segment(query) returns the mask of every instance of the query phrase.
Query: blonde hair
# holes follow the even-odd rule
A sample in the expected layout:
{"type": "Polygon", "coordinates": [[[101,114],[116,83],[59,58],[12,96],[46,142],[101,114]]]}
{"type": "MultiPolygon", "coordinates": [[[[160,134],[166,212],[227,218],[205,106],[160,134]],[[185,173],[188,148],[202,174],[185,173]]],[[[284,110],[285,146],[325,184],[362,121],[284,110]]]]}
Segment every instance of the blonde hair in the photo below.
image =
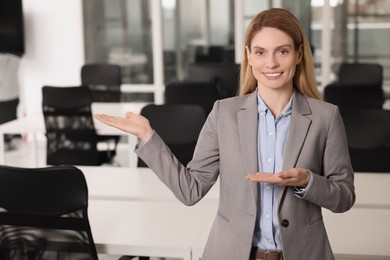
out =
{"type": "Polygon", "coordinates": [[[274,8],[260,12],[257,14],[248,26],[245,37],[245,43],[243,59],[240,72],[240,84],[239,95],[244,95],[253,92],[257,87],[257,81],[253,75],[251,66],[249,64],[246,52],[246,46],[250,49],[252,40],[255,34],[266,27],[278,29],[288,34],[293,39],[295,51],[297,51],[302,45],[302,53],[303,53],[301,62],[297,65],[295,74],[293,78],[293,85],[295,89],[304,95],[315,98],[320,99],[320,95],[317,86],[315,75],[313,57],[308,39],[300,23],[296,17],[287,10],[278,8],[274,8]]]}

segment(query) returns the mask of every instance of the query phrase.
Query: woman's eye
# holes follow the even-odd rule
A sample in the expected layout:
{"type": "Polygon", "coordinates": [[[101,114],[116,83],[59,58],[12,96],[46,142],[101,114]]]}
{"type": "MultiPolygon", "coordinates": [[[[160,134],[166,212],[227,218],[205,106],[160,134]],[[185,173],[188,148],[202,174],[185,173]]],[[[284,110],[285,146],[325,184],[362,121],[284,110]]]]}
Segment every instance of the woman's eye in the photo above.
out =
{"type": "Polygon", "coordinates": [[[282,55],[285,55],[289,53],[287,50],[279,50],[278,53],[282,55]]]}
{"type": "Polygon", "coordinates": [[[256,56],[260,56],[264,55],[264,52],[262,51],[256,51],[255,54],[256,56]]]}

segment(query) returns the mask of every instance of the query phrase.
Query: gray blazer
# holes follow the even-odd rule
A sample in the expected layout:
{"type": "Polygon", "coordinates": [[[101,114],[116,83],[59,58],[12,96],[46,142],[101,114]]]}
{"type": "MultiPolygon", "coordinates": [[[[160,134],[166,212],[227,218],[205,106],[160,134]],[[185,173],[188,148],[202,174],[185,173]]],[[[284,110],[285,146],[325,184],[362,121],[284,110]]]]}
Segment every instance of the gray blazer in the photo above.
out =
{"type": "MultiPolygon", "coordinates": [[[[194,205],[208,192],[219,176],[220,180],[220,197],[218,209],[203,255],[203,260],[244,260],[249,258],[255,226],[258,203],[258,184],[244,179],[245,174],[258,172],[257,142],[258,118],[256,92],[247,95],[225,99],[216,102],[200,134],[193,159],[186,167],[180,165],[156,132],[146,144],[135,151],[171,190],[180,201],[187,205],[194,205]]],[[[322,206],[334,212],[344,212],[350,209],[355,201],[353,170],[351,166],[343,122],[337,106],[304,96],[295,91],[293,97],[292,118],[283,165],[283,169],[298,167],[306,168],[312,172],[313,183],[302,199],[296,196],[291,187],[280,188],[278,217],[280,223],[284,260],[326,260],[334,259],[326,232],[321,211],[322,206]]]]}

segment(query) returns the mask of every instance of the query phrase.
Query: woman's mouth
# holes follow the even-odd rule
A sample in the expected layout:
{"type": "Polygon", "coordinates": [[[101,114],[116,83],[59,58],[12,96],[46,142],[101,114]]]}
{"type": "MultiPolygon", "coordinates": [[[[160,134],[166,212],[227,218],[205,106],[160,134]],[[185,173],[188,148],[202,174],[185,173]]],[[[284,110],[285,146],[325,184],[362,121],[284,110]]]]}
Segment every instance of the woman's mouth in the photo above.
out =
{"type": "Polygon", "coordinates": [[[277,78],[283,74],[282,72],[278,72],[276,73],[262,73],[269,79],[273,79],[277,78]]]}

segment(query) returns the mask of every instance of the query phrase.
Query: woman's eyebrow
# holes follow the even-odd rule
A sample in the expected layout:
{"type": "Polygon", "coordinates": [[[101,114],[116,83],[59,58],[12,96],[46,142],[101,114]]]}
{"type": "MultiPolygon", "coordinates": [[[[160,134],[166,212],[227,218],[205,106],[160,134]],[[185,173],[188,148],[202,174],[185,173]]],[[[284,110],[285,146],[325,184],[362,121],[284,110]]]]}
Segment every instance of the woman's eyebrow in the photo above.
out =
{"type": "MultiPolygon", "coordinates": [[[[282,44],[284,45],[280,45],[274,48],[274,49],[287,48],[285,47],[289,48],[292,48],[291,44],[282,44]]],[[[266,50],[266,48],[260,46],[256,46],[256,45],[251,48],[254,50],[266,50]]]]}

